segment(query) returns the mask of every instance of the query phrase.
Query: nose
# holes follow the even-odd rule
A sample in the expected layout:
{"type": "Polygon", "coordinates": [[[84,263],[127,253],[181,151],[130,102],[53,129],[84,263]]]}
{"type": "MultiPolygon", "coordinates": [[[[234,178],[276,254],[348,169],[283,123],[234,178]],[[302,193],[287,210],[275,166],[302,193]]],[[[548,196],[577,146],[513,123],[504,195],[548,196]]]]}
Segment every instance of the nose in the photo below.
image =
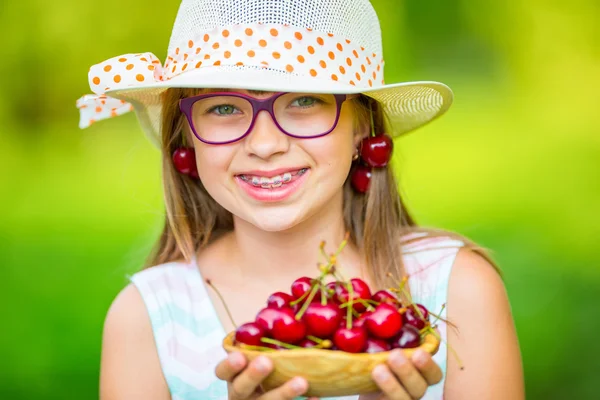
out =
{"type": "Polygon", "coordinates": [[[266,160],[277,154],[285,153],[289,150],[290,138],[280,130],[268,112],[263,110],[256,117],[255,123],[250,133],[245,139],[245,147],[248,153],[259,157],[266,160]]]}

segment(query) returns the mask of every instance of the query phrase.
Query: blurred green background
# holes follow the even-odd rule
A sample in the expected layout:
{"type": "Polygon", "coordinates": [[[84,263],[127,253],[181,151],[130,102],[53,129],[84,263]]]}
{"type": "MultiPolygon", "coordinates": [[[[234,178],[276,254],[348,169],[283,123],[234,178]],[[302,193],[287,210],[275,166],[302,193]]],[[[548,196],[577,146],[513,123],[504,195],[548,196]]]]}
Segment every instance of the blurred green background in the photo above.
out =
{"type": "MultiPolygon", "coordinates": [[[[600,329],[600,253],[596,241],[600,232],[600,105],[600,3],[596,0],[510,0],[493,2],[478,0],[373,0],[383,25],[387,83],[404,80],[439,80],[452,86],[457,100],[447,115],[417,132],[396,141],[395,165],[410,205],[421,223],[459,231],[491,249],[503,269],[521,344],[529,399],[597,399],[600,341],[595,337],[600,329]]],[[[157,236],[163,215],[158,153],[144,137],[132,113],[79,131],[75,100],[88,91],[87,68],[115,55],[151,51],[163,60],[179,2],[150,3],[141,0],[89,2],[23,0],[3,2],[0,17],[3,57],[0,67],[0,177],[0,259],[3,275],[0,296],[3,311],[0,355],[0,399],[97,399],[101,331],[104,317],[111,300],[126,283],[125,275],[138,270],[157,236]]]]}

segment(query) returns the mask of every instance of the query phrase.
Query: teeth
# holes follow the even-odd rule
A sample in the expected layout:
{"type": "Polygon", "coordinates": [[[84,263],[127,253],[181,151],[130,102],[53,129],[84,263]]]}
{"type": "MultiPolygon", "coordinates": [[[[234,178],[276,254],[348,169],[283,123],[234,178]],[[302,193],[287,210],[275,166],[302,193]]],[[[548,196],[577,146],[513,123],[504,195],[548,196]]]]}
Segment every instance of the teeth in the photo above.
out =
{"type": "MultiPolygon", "coordinates": [[[[240,176],[241,179],[252,184],[254,186],[265,188],[265,189],[279,187],[286,183],[289,183],[292,179],[293,175],[289,172],[287,172],[282,175],[277,175],[271,178],[255,176],[241,175],[240,176]]],[[[296,173],[297,176],[300,176],[307,172],[307,168],[303,168],[296,173]]]]}

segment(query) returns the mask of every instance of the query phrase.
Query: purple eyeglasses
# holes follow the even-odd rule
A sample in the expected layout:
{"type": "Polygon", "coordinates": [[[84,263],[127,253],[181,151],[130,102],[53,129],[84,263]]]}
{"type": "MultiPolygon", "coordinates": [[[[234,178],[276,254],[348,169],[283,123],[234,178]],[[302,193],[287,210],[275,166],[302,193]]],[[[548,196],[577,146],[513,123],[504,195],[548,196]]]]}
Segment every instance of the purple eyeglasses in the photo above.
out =
{"type": "Polygon", "coordinates": [[[263,110],[268,112],[279,130],[288,136],[305,139],[321,137],[328,134],[335,129],[339,120],[342,103],[352,96],[340,94],[291,93],[287,92],[277,93],[270,97],[263,99],[258,99],[244,94],[232,92],[220,92],[195,96],[181,99],[179,103],[180,109],[185,116],[195,136],[201,141],[208,144],[227,144],[240,140],[249,134],[254,126],[258,115],[263,110]]]}

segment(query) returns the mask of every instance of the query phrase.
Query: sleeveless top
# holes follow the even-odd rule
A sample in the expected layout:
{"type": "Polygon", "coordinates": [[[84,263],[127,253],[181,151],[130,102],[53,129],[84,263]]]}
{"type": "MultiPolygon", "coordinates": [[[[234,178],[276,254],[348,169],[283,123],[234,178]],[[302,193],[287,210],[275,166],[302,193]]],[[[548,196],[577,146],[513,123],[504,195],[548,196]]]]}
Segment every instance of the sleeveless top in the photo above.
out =
{"type": "MultiPolygon", "coordinates": [[[[148,312],[162,370],[173,400],[203,400],[207,399],[228,400],[227,383],[218,379],[215,374],[215,366],[227,356],[221,344],[226,333],[216,313],[199,269],[195,264],[173,262],[154,266],[136,273],[128,278],[139,291],[148,312]]],[[[456,256],[463,243],[457,240],[437,237],[421,239],[403,246],[403,257],[406,273],[410,275],[409,281],[413,302],[422,304],[429,310],[439,315],[442,305],[446,303],[450,273],[456,256]]],[[[444,373],[444,379],[439,383],[429,387],[423,400],[439,400],[443,398],[447,356],[445,323],[437,321],[438,329],[443,340],[437,353],[433,358],[444,373]]],[[[359,395],[326,399],[333,400],[357,400],[359,395]]],[[[446,309],[441,312],[441,317],[446,319],[446,309]]]]}

